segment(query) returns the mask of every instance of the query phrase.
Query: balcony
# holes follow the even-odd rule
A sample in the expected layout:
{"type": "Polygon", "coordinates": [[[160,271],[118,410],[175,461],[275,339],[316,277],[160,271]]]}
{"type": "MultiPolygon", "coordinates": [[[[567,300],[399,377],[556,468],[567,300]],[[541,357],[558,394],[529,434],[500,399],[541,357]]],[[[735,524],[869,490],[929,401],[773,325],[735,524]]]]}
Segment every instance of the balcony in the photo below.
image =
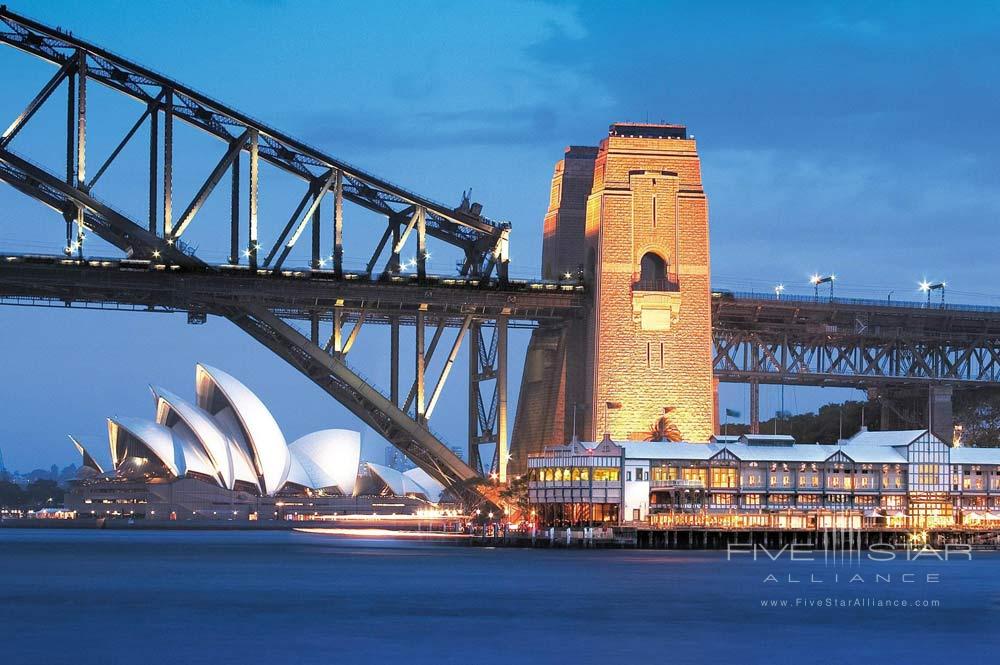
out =
{"type": "Polygon", "coordinates": [[[705,484],[700,480],[690,480],[677,479],[673,480],[652,480],[650,484],[651,489],[705,489],[705,484]]]}
{"type": "Polygon", "coordinates": [[[680,288],[678,276],[676,273],[668,273],[664,278],[641,278],[633,283],[633,291],[650,292],[678,292],[680,288]]]}

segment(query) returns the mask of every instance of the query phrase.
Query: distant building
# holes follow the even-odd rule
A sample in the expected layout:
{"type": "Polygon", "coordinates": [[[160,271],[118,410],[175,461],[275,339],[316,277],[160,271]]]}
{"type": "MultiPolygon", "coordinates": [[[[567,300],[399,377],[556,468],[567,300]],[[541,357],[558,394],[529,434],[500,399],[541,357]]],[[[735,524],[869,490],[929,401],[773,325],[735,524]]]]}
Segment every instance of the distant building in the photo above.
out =
{"type": "Polygon", "coordinates": [[[397,471],[407,471],[416,467],[401,451],[394,447],[388,446],[385,450],[385,462],[384,466],[397,471]]]}
{"type": "Polygon", "coordinates": [[[951,447],[926,430],[872,432],[864,430],[840,445],[797,444],[789,435],[741,435],[736,442],[725,436],[708,443],[627,441],[578,442],[551,447],[528,457],[529,501],[543,523],[577,524],[590,522],[643,523],[655,528],[907,528],[1000,525],[1000,449],[951,447]]]}

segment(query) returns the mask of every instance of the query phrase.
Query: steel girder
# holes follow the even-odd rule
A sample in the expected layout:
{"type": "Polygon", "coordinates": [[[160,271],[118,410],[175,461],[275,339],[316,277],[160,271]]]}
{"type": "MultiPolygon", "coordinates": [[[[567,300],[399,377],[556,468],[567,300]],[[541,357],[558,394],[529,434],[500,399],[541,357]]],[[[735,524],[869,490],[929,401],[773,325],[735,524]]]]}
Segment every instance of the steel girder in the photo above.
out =
{"type": "Polygon", "coordinates": [[[364,311],[367,323],[414,325],[417,311],[423,307],[429,326],[443,320],[448,327],[460,327],[468,315],[481,325],[488,325],[502,315],[508,317],[510,327],[533,327],[539,323],[558,323],[568,320],[582,320],[587,298],[583,290],[537,290],[530,284],[509,283],[506,288],[473,286],[460,279],[434,283],[399,277],[375,282],[349,274],[339,280],[328,271],[253,272],[248,270],[182,269],[152,262],[94,258],[82,260],[55,256],[0,255],[0,297],[52,301],[55,305],[117,303],[124,306],[168,308],[177,311],[245,305],[264,306],[287,320],[331,322],[335,310],[343,313],[344,321],[353,321],[364,311]]]}
{"type": "Polygon", "coordinates": [[[930,342],[902,336],[891,339],[873,339],[860,337],[806,336],[747,330],[716,329],[714,333],[715,349],[713,371],[720,380],[735,382],[837,386],[861,388],[892,384],[941,383],[970,387],[1000,384],[1000,338],[984,336],[960,342],[930,342]]]}
{"type": "MultiPolygon", "coordinates": [[[[501,281],[507,278],[509,224],[491,221],[466,204],[453,208],[408,191],[325,154],[181,84],[73,36],[18,15],[0,7],[0,41],[60,66],[58,73],[33,100],[0,141],[2,148],[27,121],[63,79],[76,80],[78,92],[74,138],[68,137],[68,153],[77,156],[75,172],[81,189],[90,189],[85,176],[86,83],[92,80],[146,104],[146,110],[138,124],[147,116],[155,128],[163,120],[163,238],[168,239],[174,235],[172,201],[172,126],[175,118],[225,141],[230,150],[180,220],[184,226],[206,196],[216,186],[226,166],[232,166],[235,181],[239,170],[232,153],[247,152],[250,156],[249,188],[251,217],[255,217],[258,158],[304,180],[311,191],[333,176],[335,207],[333,259],[340,269],[343,254],[340,201],[346,200],[386,216],[391,227],[406,222],[406,212],[420,212],[422,233],[459,248],[465,256],[461,274],[488,276],[495,270],[501,281]]],[[[150,159],[150,229],[155,228],[156,160],[150,159]]],[[[257,246],[254,227],[247,251],[253,265],[257,246]]],[[[98,172],[98,177],[135,131],[136,125],[98,172]]],[[[150,145],[151,158],[157,154],[156,137],[150,145]]],[[[425,249],[417,248],[421,272],[425,249]]]]}
{"type": "MultiPolygon", "coordinates": [[[[311,268],[322,266],[318,211],[323,194],[332,193],[334,201],[333,256],[336,276],[343,275],[343,200],[385,215],[394,238],[393,255],[397,257],[408,234],[416,230],[418,278],[426,278],[426,240],[428,236],[458,247],[465,255],[462,273],[488,278],[496,267],[500,284],[506,283],[508,225],[491,222],[466,201],[456,210],[407,191],[328,156],[177,83],[76,38],[14,14],[0,6],[0,41],[60,66],[58,71],[0,137],[0,179],[60,213],[68,226],[65,253],[83,264],[85,235],[91,231],[132,257],[161,262],[165,269],[212,273],[216,269],[197,258],[180,237],[228,170],[232,176],[231,260],[238,263],[240,173],[240,154],[248,154],[247,194],[249,207],[246,256],[251,271],[258,274],[257,200],[259,159],[307,181],[307,193],[264,263],[275,275],[308,224],[313,226],[311,268]],[[92,195],[91,188],[146,120],[150,122],[149,219],[141,225],[92,195]],[[87,86],[95,81],[145,104],[146,109],[91,178],[87,179],[87,86]],[[9,149],[14,138],[65,79],[67,83],[66,178],[56,176],[9,149]],[[224,141],[228,148],[180,216],[173,219],[173,124],[175,117],[224,141]],[[158,210],[159,125],[162,119],[162,217],[158,210]],[[400,224],[407,230],[399,238],[400,224]]],[[[202,306],[192,300],[182,304],[196,323],[208,313],[223,315],[312,379],[439,480],[465,494],[493,495],[488,489],[475,488],[478,475],[429,432],[423,396],[423,372],[419,370],[416,412],[412,418],[347,367],[344,358],[365,317],[363,308],[347,345],[328,351],[318,343],[320,308],[310,308],[312,339],[303,336],[280,317],[280,310],[252,303],[229,304],[220,296],[202,306]]],[[[471,326],[472,314],[464,312],[460,335],[431,397],[434,405],[465,331],[471,326]]],[[[334,308],[331,317],[337,338],[343,314],[334,308]]],[[[424,309],[419,307],[414,318],[422,331],[424,309]]],[[[416,355],[419,369],[425,352],[421,344],[416,355]]]]}
{"type": "Polygon", "coordinates": [[[945,383],[957,386],[978,387],[1000,383],[1000,308],[868,300],[789,297],[779,298],[717,291],[713,296],[714,371],[719,380],[735,382],[841,386],[862,388],[885,385],[945,383]]]}

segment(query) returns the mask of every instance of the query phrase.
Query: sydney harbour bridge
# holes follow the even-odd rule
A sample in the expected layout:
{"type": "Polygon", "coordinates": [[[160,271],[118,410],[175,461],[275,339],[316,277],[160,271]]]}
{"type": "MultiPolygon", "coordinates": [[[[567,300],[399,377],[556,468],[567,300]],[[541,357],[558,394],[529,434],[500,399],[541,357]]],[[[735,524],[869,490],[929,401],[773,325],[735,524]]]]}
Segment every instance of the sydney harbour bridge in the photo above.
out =
{"type": "MultiPolygon", "coordinates": [[[[224,317],[300,371],[430,474],[450,486],[472,492],[481,473],[478,456],[483,444],[496,444],[492,467],[503,482],[508,452],[508,329],[516,327],[555,329],[583,325],[595,294],[584,274],[568,274],[559,279],[518,280],[510,278],[509,224],[487,219],[479,205],[466,198],[457,206],[442,204],[345,163],[177,82],[60,30],[43,25],[4,9],[0,9],[0,42],[52,64],[53,73],[0,135],[0,180],[52,211],[39,225],[64,225],[66,242],[43,254],[0,254],[0,300],[1,304],[187,313],[188,323],[199,324],[208,316],[224,317]],[[462,347],[468,354],[468,464],[429,428],[462,347]],[[88,151],[88,95],[95,85],[131,100],[139,115],[110,153],[88,151]],[[136,193],[148,214],[138,217],[120,211],[137,207],[102,195],[104,176],[127,145],[148,141],[147,187],[136,193]],[[174,165],[184,147],[173,140],[180,123],[217,140],[220,157],[203,164],[204,179],[191,199],[174,200],[174,165]],[[260,167],[265,164],[297,179],[301,197],[274,234],[262,234],[259,222],[260,167]],[[366,327],[378,325],[389,328],[390,383],[383,393],[352,362],[351,349],[366,327]],[[19,150],[18,136],[29,124],[48,122],[47,132],[65,140],[65,169],[53,173],[19,150]],[[379,236],[362,271],[345,268],[345,230],[352,224],[377,225],[379,236]],[[435,246],[449,246],[462,257],[452,275],[431,274],[426,259],[435,246]],[[194,227],[213,228],[219,262],[209,261],[186,240],[194,227]],[[229,189],[229,215],[204,214],[209,195],[229,189]],[[87,250],[93,235],[120,251],[117,257],[98,256],[87,250]],[[58,124],[38,112],[46,104],[65,109],[58,124]],[[400,327],[413,328],[412,348],[402,348],[400,327]],[[425,372],[433,357],[443,366],[434,377],[425,372]]],[[[834,298],[795,298],[713,291],[711,301],[714,377],[719,381],[751,384],[751,426],[757,426],[759,384],[820,385],[874,389],[886,396],[916,391],[929,396],[937,432],[949,429],[951,391],[1000,385],[1000,309],[834,298]]]]}

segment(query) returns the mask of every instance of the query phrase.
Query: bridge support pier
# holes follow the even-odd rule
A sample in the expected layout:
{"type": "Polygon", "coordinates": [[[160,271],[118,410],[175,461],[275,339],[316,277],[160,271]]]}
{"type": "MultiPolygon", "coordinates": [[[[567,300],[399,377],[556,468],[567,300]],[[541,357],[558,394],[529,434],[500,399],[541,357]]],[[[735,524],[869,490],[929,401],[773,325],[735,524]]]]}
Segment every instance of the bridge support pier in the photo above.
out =
{"type": "Polygon", "coordinates": [[[756,381],[752,381],[749,385],[750,394],[749,399],[750,403],[749,410],[750,434],[759,434],[760,424],[760,384],[756,381]]]}
{"type": "Polygon", "coordinates": [[[954,438],[953,387],[949,385],[933,384],[926,387],[911,387],[879,390],[877,394],[881,402],[881,428],[885,430],[894,429],[913,429],[928,428],[935,436],[950,444],[954,438]]]}

